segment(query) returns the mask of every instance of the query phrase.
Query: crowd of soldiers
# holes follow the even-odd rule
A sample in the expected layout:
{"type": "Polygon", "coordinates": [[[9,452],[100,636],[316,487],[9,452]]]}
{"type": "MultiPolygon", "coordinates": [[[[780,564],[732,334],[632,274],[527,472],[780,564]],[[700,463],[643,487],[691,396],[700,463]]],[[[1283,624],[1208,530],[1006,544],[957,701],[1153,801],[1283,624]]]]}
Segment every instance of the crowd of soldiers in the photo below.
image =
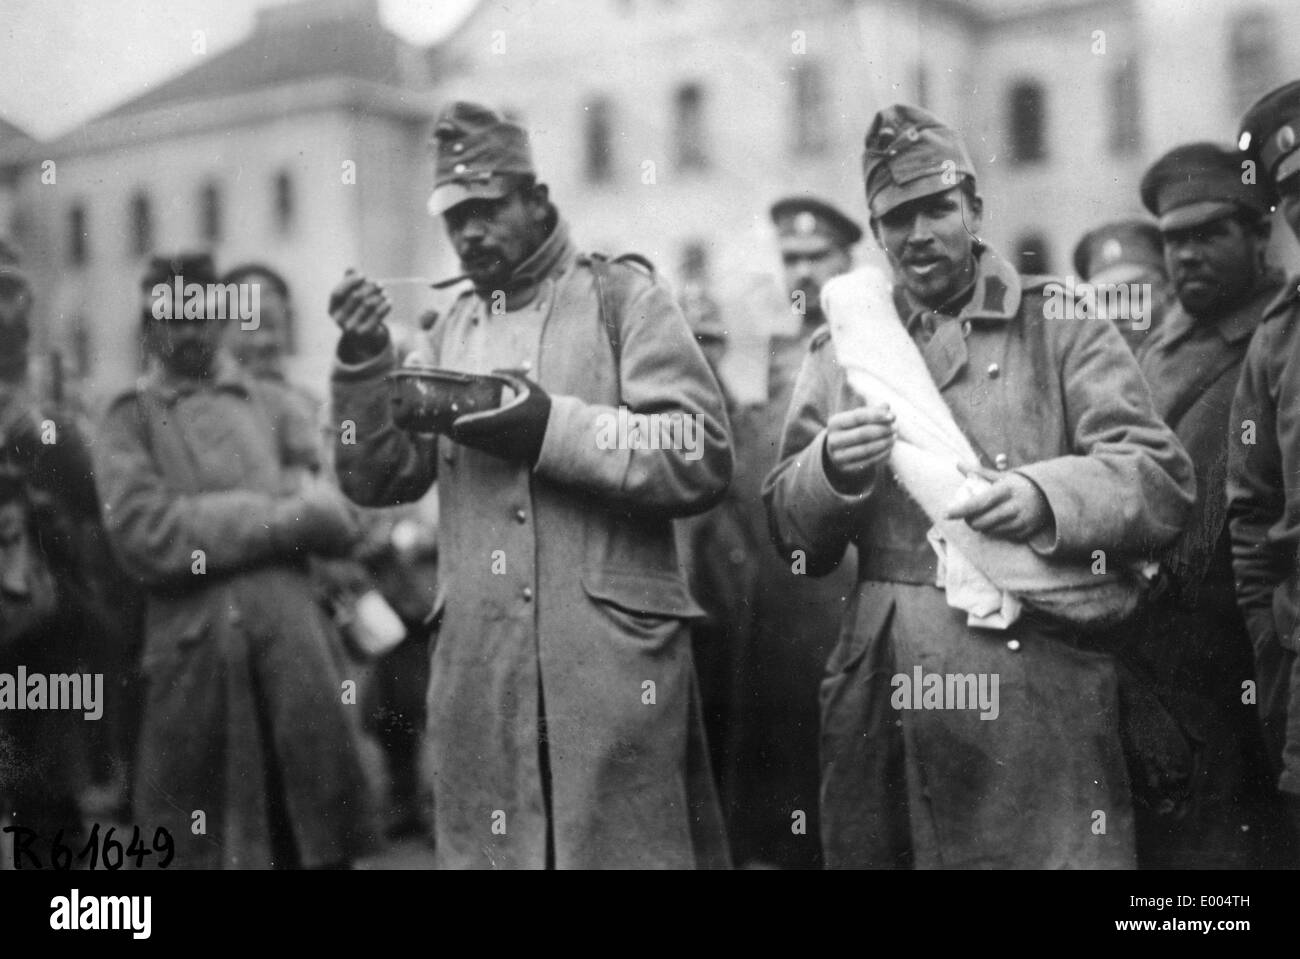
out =
{"type": "Polygon", "coordinates": [[[1101,224],[1080,237],[1065,314],[1058,278],[1020,273],[980,236],[985,210],[962,134],[928,111],[900,103],[874,116],[861,162],[870,230],[888,263],[887,303],[976,459],[947,465],[964,485],[939,519],[924,508],[900,459],[918,441],[907,393],[891,402],[859,387],[844,298],[863,228],[827,202],[797,194],[770,207],[798,333],[772,339],[766,402],[741,403],[718,376],[729,334],[708,296],[675,297],[644,258],[581,252],[535,169],[524,129],[477,103],[453,103],[436,122],[433,213],[443,219],[465,290],[417,333],[387,322],[393,305],[382,283],[349,270],[328,298],[339,336],[328,406],[286,380],[281,356],[292,305],[286,283],[256,263],[219,276],[206,256],[156,257],[142,283],[142,338],[152,369],[107,407],[88,451],[81,422],[36,402],[25,384],[29,287],[14,256],[0,261],[0,667],[57,673],[95,663],[112,677],[113,732],[97,739],[38,714],[0,713],[0,812],[46,841],[82,820],[82,786],[118,758],[132,770],[122,816],[172,833],[184,867],[348,867],[375,844],[373,777],[349,679],[366,662],[370,733],[383,732],[397,831],[428,831],[439,866],[455,868],[852,867],[891,868],[1256,868],[1300,861],[1300,376],[1300,289],[1266,262],[1272,211],[1300,237],[1300,81],[1270,93],[1246,113],[1234,142],[1175,145],[1145,172],[1139,198],[1152,217],[1101,224]],[[1001,544],[1054,571],[1109,564],[1123,612],[1046,605],[1003,589],[997,609],[973,606],[963,542],[1001,544]],[[394,421],[389,374],[410,366],[492,377],[506,386],[502,403],[426,431],[394,421]],[[165,301],[174,281],[260,284],[262,322],[255,332],[165,301]],[[899,695],[900,685],[927,676],[993,678],[991,709],[899,695]],[[688,448],[609,429],[626,412],[694,423],[688,448]]]}

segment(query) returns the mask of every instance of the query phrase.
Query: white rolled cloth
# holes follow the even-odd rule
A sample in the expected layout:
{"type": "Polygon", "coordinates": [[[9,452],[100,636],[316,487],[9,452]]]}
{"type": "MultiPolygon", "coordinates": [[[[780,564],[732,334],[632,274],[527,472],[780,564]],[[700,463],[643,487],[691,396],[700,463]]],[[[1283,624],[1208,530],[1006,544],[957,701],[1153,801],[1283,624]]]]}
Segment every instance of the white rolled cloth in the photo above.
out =
{"type": "Polygon", "coordinates": [[[1122,620],[1135,608],[1140,592],[1128,570],[1097,572],[1087,563],[1053,561],[1026,545],[988,536],[944,515],[954,504],[989,484],[980,477],[964,475],[957,465],[978,466],[979,458],[958,426],[934,381],[919,350],[896,313],[890,277],[877,266],[867,265],[829,281],[822,291],[822,303],[838,359],[853,390],[866,401],[887,403],[896,416],[898,435],[890,457],[890,468],[899,482],[935,525],[928,536],[939,557],[938,569],[950,606],[967,611],[970,625],[1006,629],[1020,614],[1020,601],[1075,624],[1096,625],[1122,620]]]}

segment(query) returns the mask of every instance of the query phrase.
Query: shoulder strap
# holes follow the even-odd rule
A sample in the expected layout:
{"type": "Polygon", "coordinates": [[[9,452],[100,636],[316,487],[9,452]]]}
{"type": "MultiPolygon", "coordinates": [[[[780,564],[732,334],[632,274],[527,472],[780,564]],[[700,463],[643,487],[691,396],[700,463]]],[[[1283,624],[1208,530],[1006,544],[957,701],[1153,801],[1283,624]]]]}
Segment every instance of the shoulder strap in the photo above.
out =
{"type": "Polygon", "coordinates": [[[619,392],[621,399],[621,335],[618,324],[618,317],[610,308],[608,301],[608,263],[603,256],[593,254],[590,259],[597,295],[599,316],[606,330],[612,353],[619,392]]]}

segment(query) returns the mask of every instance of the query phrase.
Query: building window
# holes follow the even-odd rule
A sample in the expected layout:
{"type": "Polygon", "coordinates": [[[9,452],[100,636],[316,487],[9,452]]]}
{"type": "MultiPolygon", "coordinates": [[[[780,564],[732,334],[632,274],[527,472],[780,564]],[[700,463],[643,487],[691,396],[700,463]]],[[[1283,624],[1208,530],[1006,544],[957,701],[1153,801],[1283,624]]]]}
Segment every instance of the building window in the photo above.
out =
{"type": "Polygon", "coordinates": [[[1045,96],[1042,88],[1037,82],[1027,81],[1012,86],[1009,98],[1010,122],[1010,148],[1012,161],[1018,163],[1029,163],[1043,161],[1046,157],[1044,130],[1045,126],[1045,96]]]}
{"type": "Polygon", "coordinates": [[[1046,240],[1040,233],[1031,233],[1024,236],[1015,245],[1016,261],[1016,269],[1023,274],[1045,274],[1051,272],[1050,251],[1046,240]]]}
{"type": "Polygon", "coordinates": [[[1139,152],[1141,145],[1141,124],[1139,74],[1135,60],[1130,59],[1110,74],[1110,151],[1116,155],[1131,155],[1139,152]]]}
{"type": "Polygon", "coordinates": [[[914,81],[916,96],[916,104],[924,109],[931,109],[930,99],[931,97],[929,72],[925,64],[918,63],[915,68],[914,81]]]}
{"type": "Polygon", "coordinates": [[[793,68],[792,88],[793,94],[793,115],[790,127],[793,137],[793,149],[796,154],[811,155],[823,153],[828,143],[827,128],[825,80],[819,64],[799,58],[800,62],[793,68]]]}
{"type": "Polygon", "coordinates": [[[130,203],[130,214],[132,237],[132,253],[137,256],[144,256],[154,249],[154,234],[151,205],[148,196],[142,192],[138,192],[132,196],[130,203]]]}
{"type": "Polygon", "coordinates": [[[73,360],[73,375],[78,378],[88,377],[92,373],[93,353],[92,331],[86,317],[81,314],[77,314],[72,317],[70,334],[73,360]]]}
{"type": "Polygon", "coordinates": [[[603,98],[597,98],[585,104],[584,115],[585,172],[588,181],[594,183],[608,183],[613,177],[612,109],[610,102],[603,98]]]}
{"type": "Polygon", "coordinates": [[[703,170],[709,167],[704,125],[704,96],[702,88],[697,84],[688,84],[679,88],[675,96],[675,136],[678,167],[682,170],[703,170]]]}
{"type": "Polygon", "coordinates": [[[212,182],[202,188],[200,196],[200,208],[201,212],[200,233],[203,240],[210,244],[215,244],[221,241],[222,233],[222,212],[221,196],[218,186],[212,182]]]}
{"type": "Polygon", "coordinates": [[[1279,73],[1277,44],[1278,28],[1272,13],[1264,10],[1252,10],[1237,14],[1230,22],[1229,32],[1231,77],[1234,100],[1234,112],[1240,113],[1276,85],[1279,73]]]}
{"type": "Polygon", "coordinates": [[[281,171],[274,177],[274,212],[276,231],[281,235],[286,235],[292,232],[295,218],[295,200],[292,179],[288,171],[281,171]]]}
{"type": "Polygon", "coordinates": [[[68,221],[69,235],[68,257],[71,265],[76,266],[84,266],[88,260],[88,244],[87,217],[86,208],[80,203],[76,203],[69,211],[68,221]]]}

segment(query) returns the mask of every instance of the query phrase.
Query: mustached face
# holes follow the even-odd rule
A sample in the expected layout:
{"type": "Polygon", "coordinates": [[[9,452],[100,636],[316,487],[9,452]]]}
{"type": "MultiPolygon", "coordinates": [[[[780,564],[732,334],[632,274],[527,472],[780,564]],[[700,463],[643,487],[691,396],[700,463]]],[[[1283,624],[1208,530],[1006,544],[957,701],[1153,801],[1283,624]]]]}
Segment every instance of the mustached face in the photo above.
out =
{"type": "Polygon", "coordinates": [[[970,196],[959,186],[946,191],[925,196],[902,204],[872,221],[872,229],[887,254],[896,278],[921,302],[933,307],[939,306],[956,295],[970,283],[974,268],[973,252],[976,235],[982,224],[982,202],[978,196],[970,196]]]}
{"type": "Polygon", "coordinates": [[[795,240],[781,240],[781,251],[784,274],[787,290],[792,300],[803,303],[806,314],[815,315],[820,314],[820,297],[823,286],[832,278],[848,270],[851,265],[850,257],[846,251],[827,240],[816,243],[809,243],[802,238],[795,240]]]}
{"type": "Polygon", "coordinates": [[[1233,310],[1248,298],[1258,277],[1260,261],[1259,236],[1231,215],[1189,228],[1164,232],[1165,255],[1171,283],[1181,304],[1194,317],[1215,318],[1233,310]]]}
{"type": "Polygon", "coordinates": [[[147,344],[167,370],[175,375],[200,378],[210,375],[222,340],[226,321],[215,318],[215,310],[205,310],[206,318],[184,319],[183,309],[173,309],[170,303],[156,303],[154,296],[146,296],[142,314],[147,344]]]}
{"type": "Polygon", "coordinates": [[[465,201],[444,212],[444,221],[450,240],[460,260],[462,270],[479,290],[503,289],[514,271],[540,246],[545,234],[544,224],[549,214],[546,186],[536,185],[530,188],[515,190],[503,197],[495,199],[481,198],[465,201]]]}

